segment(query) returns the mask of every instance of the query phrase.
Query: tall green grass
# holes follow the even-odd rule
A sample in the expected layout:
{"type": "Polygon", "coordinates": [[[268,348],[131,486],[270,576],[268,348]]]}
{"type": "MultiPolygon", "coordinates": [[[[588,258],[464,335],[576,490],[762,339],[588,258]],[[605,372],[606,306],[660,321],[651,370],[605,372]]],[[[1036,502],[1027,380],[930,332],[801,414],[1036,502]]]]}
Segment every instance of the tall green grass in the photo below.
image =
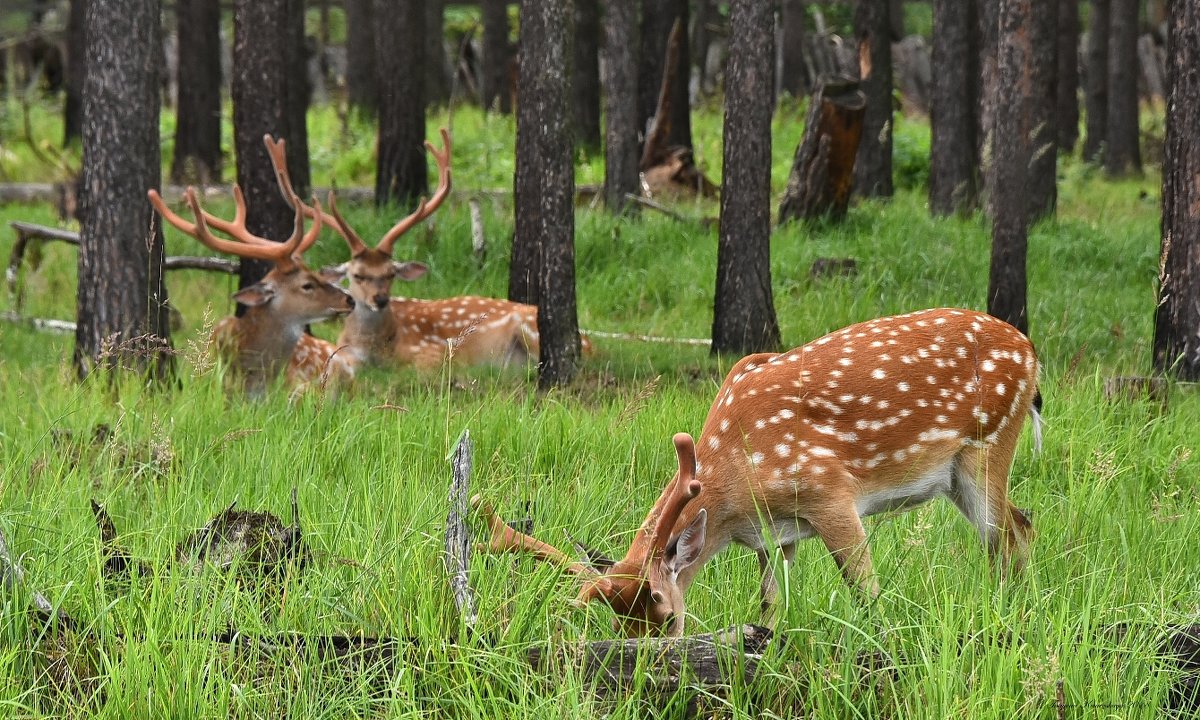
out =
{"type": "MultiPolygon", "coordinates": [[[[674,468],[671,433],[698,432],[729,359],[713,360],[702,347],[599,340],[576,385],[539,397],[527,372],[364,373],[351,395],[332,403],[309,397],[290,404],[282,391],[254,404],[224,396],[219,375],[202,363],[204,326],[230,310],[231,280],[195,273],[171,274],[168,289],[185,322],[176,336],[178,387],[162,392],[132,380],[76,382],[68,366],[72,339],[0,325],[0,526],[22,559],[30,584],[84,623],[97,638],[104,700],[100,704],[58,694],[29,650],[42,631],[16,595],[0,604],[0,708],[9,716],[199,717],[672,717],[682,713],[687,698],[661,699],[647,686],[618,701],[598,702],[577,670],[541,675],[522,659],[531,645],[613,637],[605,611],[570,609],[570,580],[526,559],[474,556],[471,571],[485,642],[465,639],[446,584],[441,555],[451,449],[464,428],[476,445],[472,487],[514,518],[529,510],[539,537],[561,544],[564,531],[611,554],[619,554],[674,468]],[[293,486],[313,563],[287,578],[283,598],[253,593],[228,574],[187,572],[169,562],[177,542],[231,503],[289,518],[293,486]],[[287,632],[387,635],[417,640],[395,674],[347,673],[303,651],[265,661],[206,640],[233,627],[251,635],[287,632]],[[102,556],[88,501],[95,498],[111,512],[123,544],[158,570],[124,588],[101,582],[102,556]],[[91,444],[95,426],[113,429],[107,444],[91,444]]],[[[1152,402],[1105,400],[1104,377],[1147,371],[1157,262],[1158,204],[1154,178],[1112,184],[1069,161],[1063,169],[1059,219],[1036,226],[1030,240],[1031,329],[1042,359],[1047,439],[1040,456],[1024,438],[1012,473],[1012,496],[1031,513],[1038,532],[1027,573],[1002,583],[990,571],[974,530],[945,502],[867,523],[883,593],[869,604],[846,589],[820,543],[802,544],[783,584],[779,642],[762,666],[757,684],[706,699],[714,713],[742,717],[1153,717],[1174,676],[1159,652],[1163,624],[1193,620],[1200,608],[1195,444],[1200,405],[1190,387],[1175,387],[1167,411],[1152,402]],[[861,668],[863,652],[887,657],[895,670],[861,668]]],[[[843,225],[779,228],[771,240],[775,302],[786,344],[793,346],[852,321],[933,305],[985,306],[989,229],[980,217],[930,220],[920,189],[903,189],[891,203],[859,203],[843,225]],[[822,256],[854,257],[860,272],[851,278],[811,279],[810,262],[822,256]]],[[[686,337],[708,336],[715,279],[716,234],[699,220],[717,211],[704,203],[684,206],[684,223],[652,213],[624,220],[582,207],[575,216],[580,323],[590,329],[686,337]]],[[[398,291],[417,296],[505,293],[512,209],[506,200],[483,195],[489,254],[482,266],[472,258],[466,197],[511,182],[512,122],[457,109],[454,114],[456,190],[432,232],[417,229],[399,243],[396,255],[429,263],[429,276],[398,291]]],[[[757,566],[752,553],[732,548],[704,569],[688,595],[690,633],[757,620],[757,566]]],[[[27,313],[73,318],[74,249],[47,246],[40,268],[23,274],[27,313]]],[[[314,144],[314,182],[363,177],[336,165],[369,141],[353,134],[344,154],[323,130],[314,144]]],[[[776,120],[773,188],[780,192],[800,130],[799,111],[776,120]]],[[[697,115],[698,153],[712,177],[719,177],[719,115],[697,115]]],[[[378,237],[398,213],[351,206],[348,216],[365,237],[378,237]]],[[[314,266],[346,259],[342,241],[327,235],[309,255],[314,266]]],[[[5,207],[0,218],[54,222],[45,207],[5,207]]],[[[195,242],[168,232],[170,253],[202,253],[195,242]]],[[[579,169],[581,181],[598,181],[603,166],[591,158],[579,169]]],[[[7,256],[12,235],[0,230],[0,256],[7,256]]]]}

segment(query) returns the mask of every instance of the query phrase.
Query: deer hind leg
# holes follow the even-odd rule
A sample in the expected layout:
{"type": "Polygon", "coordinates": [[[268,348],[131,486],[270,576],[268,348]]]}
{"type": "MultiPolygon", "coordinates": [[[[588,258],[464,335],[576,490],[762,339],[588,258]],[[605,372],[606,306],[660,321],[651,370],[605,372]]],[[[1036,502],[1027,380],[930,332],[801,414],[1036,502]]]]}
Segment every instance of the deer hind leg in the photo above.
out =
{"type": "Polygon", "coordinates": [[[822,511],[806,518],[817,536],[819,536],[833,557],[847,583],[873,597],[879,594],[879,585],[873,573],[870,553],[864,528],[853,499],[826,506],[822,511]]]}
{"type": "Polygon", "coordinates": [[[1000,560],[1000,571],[1019,572],[1025,564],[1029,544],[1034,534],[1031,522],[1008,498],[1008,479],[1016,444],[1015,432],[1011,438],[1001,437],[997,444],[980,447],[967,447],[959,454],[954,467],[954,482],[951,498],[959,509],[976,528],[986,545],[993,564],[1000,560]]]}

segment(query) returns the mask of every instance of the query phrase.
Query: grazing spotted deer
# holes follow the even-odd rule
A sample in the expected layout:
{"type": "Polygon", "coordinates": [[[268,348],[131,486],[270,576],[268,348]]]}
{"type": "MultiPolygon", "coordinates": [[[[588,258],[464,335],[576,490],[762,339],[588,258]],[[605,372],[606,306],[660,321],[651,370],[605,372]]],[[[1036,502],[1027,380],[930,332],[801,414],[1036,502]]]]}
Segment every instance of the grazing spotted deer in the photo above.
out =
{"type": "Polygon", "coordinates": [[[849,583],[873,594],[878,591],[861,518],[878,512],[909,508],[940,495],[949,498],[977,529],[995,560],[1019,570],[1033,534],[1031,523],[1008,499],[1008,476],[1025,415],[1033,417],[1034,441],[1040,445],[1040,418],[1036,406],[1038,364],[1031,342],[1015,328],[990,316],[969,310],[934,309],[852,325],[788,352],[750,355],[733,366],[718,392],[696,444],[686,432],[673,436],[680,467],[645,519],[624,558],[600,570],[575,561],[556,548],[507,527],[478,496],[473,501],[490,523],[492,552],[526,552],[562,566],[583,583],[576,602],[604,601],[616,612],[614,627],[631,635],[683,633],[684,594],[701,566],[732,541],[756,550],[763,573],[761,595],[765,611],[777,590],[769,565],[769,546],[778,545],[789,563],[799,539],[820,537],[849,583]]]}
{"type": "Polygon", "coordinates": [[[302,212],[296,211],[294,234],[285,242],[279,244],[246,231],[246,205],[240,186],[234,185],[236,212],[233,222],[217,218],[202,209],[193,188],[187,188],[186,199],[196,221],[191,223],[169,209],[155,190],[147,191],[151,204],[172,225],[216,251],[244,258],[271,261],[275,266],[261,281],[234,294],[235,299],[248,307],[243,317],[226,317],[215,325],[209,343],[230,365],[247,395],[260,395],[283,370],[288,385],[298,390],[343,386],[353,378],[353,368],[331,343],[304,333],[306,324],[351,312],[355,303],[347,292],[323,279],[303,265],[302,255],[316,240],[322,227],[322,216],[318,212],[309,233],[304,233],[302,212]],[[214,236],[210,228],[232,237],[231,241],[214,236]]]}
{"type": "MultiPolygon", "coordinates": [[[[451,185],[450,160],[451,145],[449,133],[442,128],[443,150],[439,152],[428,140],[425,144],[437,163],[440,183],[427,203],[423,198],[415,211],[395,224],[373,248],[367,245],[338,212],[334,192],[329,195],[330,214],[308,206],[301,208],[309,218],[322,214],[324,222],[344,239],[352,253],[349,262],[323,272],[327,279],[349,278],[349,288],[356,307],[346,320],[337,344],[345,346],[355,361],[375,365],[410,365],[423,369],[437,368],[451,356],[456,364],[469,366],[523,364],[538,357],[537,307],[505,300],[473,296],[429,300],[390,296],[395,279],[413,281],[425,275],[428,269],[423,263],[394,261],[392,256],[395,240],[436,211],[448,196],[451,185]]],[[[266,140],[285,197],[294,197],[286,171],[284,142],[266,140]]],[[[581,335],[584,352],[590,352],[590,341],[581,335]]]]}

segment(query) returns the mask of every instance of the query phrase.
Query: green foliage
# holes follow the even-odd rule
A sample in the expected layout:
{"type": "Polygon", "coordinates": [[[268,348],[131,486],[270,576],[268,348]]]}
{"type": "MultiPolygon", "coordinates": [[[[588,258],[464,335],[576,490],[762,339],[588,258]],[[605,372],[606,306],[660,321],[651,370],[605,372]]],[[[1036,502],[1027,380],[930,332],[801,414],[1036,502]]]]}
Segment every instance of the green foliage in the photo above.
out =
{"type": "Polygon", "coordinates": [[[920,191],[928,187],[930,167],[930,129],[927,123],[911,119],[897,111],[894,116],[893,151],[893,177],[895,187],[912,189],[920,191]]]}

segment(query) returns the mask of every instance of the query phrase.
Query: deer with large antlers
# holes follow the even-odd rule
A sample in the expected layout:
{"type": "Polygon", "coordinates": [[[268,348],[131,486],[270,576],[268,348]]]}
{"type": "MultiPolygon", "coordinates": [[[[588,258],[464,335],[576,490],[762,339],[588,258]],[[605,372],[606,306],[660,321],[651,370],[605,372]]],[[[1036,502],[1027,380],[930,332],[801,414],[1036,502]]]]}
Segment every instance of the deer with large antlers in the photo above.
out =
{"type": "MultiPolygon", "coordinates": [[[[329,279],[349,277],[349,290],[355,301],[355,309],[346,320],[337,344],[345,346],[355,361],[375,365],[411,365],[423,369],[438,368],[448,357],[465,366],[522,364],[538,356],[537,307],[500,299],[472,296],[430,300],[391,296],[392,283],[397,279],[412,281],[424,276],[428,269],[423,263],[395,261],[392,256],[396,240],[435,212],[444,202],[451,188],[450,156],[451,143],[448,131],[442,128],[443,149],[439,152],[428,140],[424,145],[436,161],[440,182],[428,202],[422,197],[415,211],[390,228],[373,248],[367,245],[338,212],[334,192],[329,193],[329,214],[308,205],[302,209],[308,217],[323,216],[324,224],[334,229],[346,242],[352,255],[348,262],[322,272],[329,279]]],[[[285,196],[294,197],[286,173],[284,142],[267,142],[285,196]]],[[[580,336],[585,351],[590,351],[590,341],[580,336]]]]}
{"type": "Polygon", "coordinates": [[[849,583],[873,594],[878,592],[861,518],[884,511],[907,509],[938,496],[949,498],[978,531],[1001,568],[1020,569],[1033,533],[1031,523],[1008,499],[1008,476],[1025,415],[1033,417],[1034,443],[1040,445],[1040,416],[1036,408],[1038,364],[1031,342],[1015,328],[986,314],[956,309],[934,309],[856,324],[788,352],[755,354],[736,362],[720,388],[696,444],[686,432],[674,436],[679,469],[639,528],[624,559],[595,568],[504,524],[480,497],[474,499],[493,531],[487,548],[494,552],[526,552],[563,567],[583,584],[576,602],[604,601],[617,614],[613,626],[632,635],[683,633],[684,594],[702,565],[733,541],[756,550],[763,573],[761,592],[765,612],[777,591],[768,553],[776,545],[790,563],[798,540],[819,536],[849,583]]]}
{"type": "MultiPolygon", "coordinates": [[[[353,376],[353,367],[333,344],[304,333],[306,324],[351,312],[355,303],[347,292],[323,279],[304,265],[301,256],[316,240],[322,227],[322,214],[318,212],[309,231],[304,233],[304,213],[297,209],[293,234],[282,244],[253,234],[246,229],[246,204],[240,187],[234,184],[235,219],[227,222],[202,209],[193,188],[186,189],[186,200],[196,221],[191,223],[168,208],[156,190],[147,191],[151,204],[169,223],[213,250],[242,258],[269,261],[275,265],[260,282],[240,290],[232,297],[248,307],[243,316],[223,318],[213,329],[210,343],[230,364],[248,394],[258,395],[284,370],[287,383],[296,389],[345,385],[353,376]],[[212,235],[213,228],[233,239],[228,240],[212,235]]],[[[296,208],[303,205],[294,197],[291,204],[296,208]]],[[[314,197],[314,206],[321,207],[314,197]]]]}

